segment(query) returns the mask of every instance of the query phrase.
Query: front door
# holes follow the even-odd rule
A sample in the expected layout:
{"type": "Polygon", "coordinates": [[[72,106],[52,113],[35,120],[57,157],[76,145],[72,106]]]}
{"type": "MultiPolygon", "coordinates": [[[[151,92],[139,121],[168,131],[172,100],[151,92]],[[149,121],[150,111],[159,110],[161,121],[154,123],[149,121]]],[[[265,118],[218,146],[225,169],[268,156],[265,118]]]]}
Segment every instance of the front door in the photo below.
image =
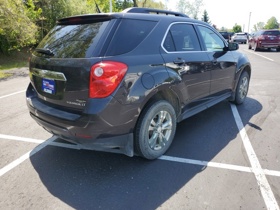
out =
{"type": "Polygon", "coordinates": [[[220,95],[223,92],[227,92],[232,91],[233,86],[234,82],[236,67],[236,61],[231,51],[228,51],[224,42],[213,30],[207,27],[201,26],[197,26],[201,36],[202,41],[205,45],[207,53],[211,62],[211,78],[210,93],[211,95],[218,94],[220,95]]]}

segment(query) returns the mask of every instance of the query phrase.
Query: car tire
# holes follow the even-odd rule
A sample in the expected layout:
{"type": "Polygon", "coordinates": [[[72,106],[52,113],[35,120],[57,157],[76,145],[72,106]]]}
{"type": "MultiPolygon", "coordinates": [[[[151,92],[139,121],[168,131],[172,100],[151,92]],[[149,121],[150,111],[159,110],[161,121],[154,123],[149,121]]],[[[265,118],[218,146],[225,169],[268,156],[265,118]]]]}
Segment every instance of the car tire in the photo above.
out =
{"type": "Polygon", "coordinates": [[[257,44],[255,44],[254,51],[258,51],[260,49],[257,48],[257,44]]]}
{"type": "Polygon", "coordinates": [[[146,107],[141,115],[136,127],[135,134],[135,153],[145,158],[150,160],[158,158],[166,152],[170,146],[173,140],[175,134],[176,128],[176,114],[174,109],[171,104],[164,100],[162,100],[152,103],[146,107]]]}
{"type": "Polygon", "coordinates": [[[249,43],[248,45],[248,49],[252,49],[252,47],[249,43]]]}
{"type": "Polygon", "coordinates": [[[248,92],[249,86],[249,79],[250,81],[249,75],[245,70],[241,75],[238,82],[235,93],[235,98],[233,102],[238,105],[243,103],[246,98],[248,92]]]}

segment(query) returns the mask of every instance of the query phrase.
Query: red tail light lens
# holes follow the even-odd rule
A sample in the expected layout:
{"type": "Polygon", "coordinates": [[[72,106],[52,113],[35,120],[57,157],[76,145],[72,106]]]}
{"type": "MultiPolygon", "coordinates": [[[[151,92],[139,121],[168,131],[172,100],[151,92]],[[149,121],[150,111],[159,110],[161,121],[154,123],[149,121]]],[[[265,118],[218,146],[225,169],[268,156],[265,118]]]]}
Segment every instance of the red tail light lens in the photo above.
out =
{"type": "Polygon", "coordinates": [[[126,64],[120,62],[110,61],[106,61],[95,64],[91,68],[90,74],[89,91],[89,97],[92,98],[102,98],[107,97],[114,92],[122,80],[128,68],[126,64]]]}

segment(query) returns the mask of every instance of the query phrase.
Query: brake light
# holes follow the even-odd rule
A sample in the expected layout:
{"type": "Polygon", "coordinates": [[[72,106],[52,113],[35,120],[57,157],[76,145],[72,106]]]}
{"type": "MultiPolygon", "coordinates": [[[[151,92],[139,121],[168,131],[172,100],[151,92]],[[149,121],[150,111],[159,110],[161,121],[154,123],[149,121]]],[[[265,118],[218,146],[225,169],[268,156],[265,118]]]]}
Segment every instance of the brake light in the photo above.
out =
{"type": "Polygon", "coordinates": [[[118,86],[122,80],[128,68],[126,64],[120,62],[110,61],[103,61],[105,62],[100,62],[92,66],[90,71],[89,92],[89,97],[92,98],[103,98],[108,96],[113,93],[118,86]]]}

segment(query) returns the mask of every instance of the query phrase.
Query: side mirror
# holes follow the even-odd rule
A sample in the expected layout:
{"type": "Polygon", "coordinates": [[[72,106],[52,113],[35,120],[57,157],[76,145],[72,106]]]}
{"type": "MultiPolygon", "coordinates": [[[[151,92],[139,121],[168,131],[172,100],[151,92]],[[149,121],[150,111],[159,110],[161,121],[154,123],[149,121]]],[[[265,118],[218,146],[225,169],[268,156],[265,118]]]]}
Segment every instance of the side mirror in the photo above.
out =
{"type": "Polygon", "coordinates": [[[239,49],[239,47],[238,43],[233,42],[229,42],[228,45],[228,50],[230,51],[234,51],[239,49]]]}

